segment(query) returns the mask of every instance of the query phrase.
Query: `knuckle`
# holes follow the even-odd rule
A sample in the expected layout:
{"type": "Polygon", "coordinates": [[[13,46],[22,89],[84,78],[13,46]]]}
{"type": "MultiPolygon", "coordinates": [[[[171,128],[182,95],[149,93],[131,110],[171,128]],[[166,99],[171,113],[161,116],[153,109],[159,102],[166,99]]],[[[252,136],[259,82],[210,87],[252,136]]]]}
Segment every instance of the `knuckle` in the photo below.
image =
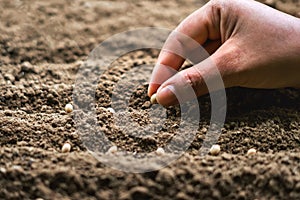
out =
{"type": "Polygon", "coordinates": [[[211,0],[209,3],[210,6],[209,6],[211,13],[217,14],[229,12],[230,11],[232,6],[235,5],[236,1],[234,0],[211,0]]]}
{"type": "Polygon", "coordinates": [[[232,2],[234,0],[210,0],[211,5],[217,7],[225,6],[227,4],[232,2]]]}
{"type": "MultiPolygon", "coordinates": [[[[209,4],[210,2],[210,7],[214,9],[218,9],[222,6],[223,6],[225,2],[223,1],[225,0],[210,0],[209,4]]],[[[231,0],[226,0],[229,1],[231,0]]]]}
{"type": "Polygon", "coordinates": [[[192,68],[191,69],[184,73],[183,76],[185,83],[189,86],[193,88],[197,88],[198,87],[203,83],[201,81],[202,79],[200,74],[201,73],[196,70],[192,68]]]}
{"type": "Polygon", "coordinates": [[[192,77],[190,73],[184,73],[184,75],[183,75],[185,83],[189,84],[188,85],[193,87],[194,86],[192,77]]]}
{"type": "Polygon", "coordinates": [[[163,49],[176,54],[177,55],[178,55],[185,59],[188,58],[190,51],[197,47],[199,45],[197,42],[187,35],[176,30],[175,32],[174,30],[167,40],[163,48],[163,49]]]}

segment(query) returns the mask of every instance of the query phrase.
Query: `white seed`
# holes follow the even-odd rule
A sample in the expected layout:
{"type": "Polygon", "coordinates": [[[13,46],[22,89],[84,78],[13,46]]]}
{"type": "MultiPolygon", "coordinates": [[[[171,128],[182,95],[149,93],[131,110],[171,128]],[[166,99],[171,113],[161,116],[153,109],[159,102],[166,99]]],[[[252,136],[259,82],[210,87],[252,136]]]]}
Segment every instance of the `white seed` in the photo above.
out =
{"type": "Polygon", "coordinates": [[[165,153],[164,149],[160,147],[158,147],[156,151],[156,154],[160,156],[164,155],[165,153]]]}
{"type": "Polygon", "coordinates": [[[221,150],[220,145],[213,145],[210,149],[210,151],[209,151],[211,155],[218,155],[219,154],[221,150]]]}
{"type": "Polygon", "coordinates": [[[150,99],[151,104],[157,104],[157,102],[156,95],[157,97],[156,93],[152,95],[150,99]]]}
{"type": "Polygon", "coordinates": [[[112,108],[110,107],[106,109],[108,110],[108,111],[114,114],[115,112],[116,111],[112,108]]]}
{"type": "Polygon", "coordinates": [[[8,172],[7,171],[5,168],[1,167],[0,168],[0,172],[4,173],[8,172]]]}
{"type": "Polygon", "coordinates": [[[66,104],[65,106],[65,110],[67,113],[71,113],[73,111],[73,107],[72,104],[66,104]]]}
{"type": "Polygon", "coordinates": [[[255,155],[257,151],[255,150],[257,149],[252,148],[247,151],[247,155],[255,155]]]}
{"type": "Polygon", "coordinates": [[[66,153],[70,152],[71,148],[71,145],[69,143],[65,143],[62,147],[62,150],[60,150],[64,153],[66,153]]]}
{"type": "Polygon", "coordinates": [[[111,154],[115,154],[117,151],[117,146],[112,146],[108,149],[107,153],[111,154]]]}

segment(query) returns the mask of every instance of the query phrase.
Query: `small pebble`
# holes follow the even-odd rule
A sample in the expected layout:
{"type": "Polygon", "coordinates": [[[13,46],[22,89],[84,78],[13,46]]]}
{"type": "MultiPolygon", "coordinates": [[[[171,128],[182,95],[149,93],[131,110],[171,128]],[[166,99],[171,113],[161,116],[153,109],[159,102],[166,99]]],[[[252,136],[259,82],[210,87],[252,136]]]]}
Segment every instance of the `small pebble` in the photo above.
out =
{"type": "Polygon", "coordinates": [[[179,125],[175,123],[176,124],[172,125],[172,128],[179,128],[179,125]]]}
{"type": "Polygon", "coordinates": [[[108,111],[114,114],[115,112],[116,111],[112,108],[110,107],[106,109],[108,110],[108,111]]]}
{"type": "Polygon", "coordinates": [[[156,154],[160,156],[164,155],[165,153],[164,149],[160,147],[158,147],[156,151],[156,154]]]}
{"type": "Polygon", "coordinates": [[[252,148],[247,151],[247,155],[255,155],[257,151],[255,150],[257,149],[252,148]]]}
{"type": "Polygon", "coordinates": [[[206,133],[207,132],[207,128],[203,127],[201,130],[201,132],[205,132],[206,133]]]}
{"type": "Polygon", "coordinates": [[[14,170],[21,172],[24,171],[23,168],[19,165],[13,165],[11,168],[14,170]]]}
{"type": "Polygon", "coordinates": [[[66,153],[70,152],[71,148],[71,145],[69,143],[65,143],[62,147],[62,153],[66,153]]]}
{"type": "Polygon", "coordinates": [[[84,63],[84,62],[80,60],[75,62],[75,66],[78,67],[82,66],[84,63]]]}
{"type": "Polygon", "coordinates": [[[157,102],[156,95],[157,97],[156,93],[152,95],[150,99],[151,104],[157,104],[157,102]]]}
{"type": "Polygon", "coordinates": [[[117,151],[117,146],[112,146],[108,149],[107,153],[111,154],[115,154],[117,151]]]}
{"type": "Polygon", "coordinates": [[[209,151],[211,155],[218,155],[219,154],[221,150],[220,145],[213,145],[210,149],[210,151],[209,151]]]}
{"type": "Polygon", "coordinates": [[[249,143],[250,141],[250,139],[249,138],[245,138],[244,141],[245,143],[249,143]]]}
{"type": "Polygon", "coordinates": [[[71,113],[73,111],[73,107],[72,104],[66,104],[65,109],[65,110],[67,113],[71,113]]]}
{"type": "Polygon", "coordinates": [[[26,146],[28,143],[25,141],[18,141],[17,144],[19,146],[26,146]]]}
{"type": "Polygon", "coordinates": [[[21,66],[21,71],[25,73],[36,73],[36,72],[32,64],[27,61],[26,61],[22,63],[21,66]]]}
{"type": "Polygon", "coordinates": [[[266,0],[265,3],[266,4],[270,5],[274,5],[275,3],[275,1],[273,0],[266,0]]]}

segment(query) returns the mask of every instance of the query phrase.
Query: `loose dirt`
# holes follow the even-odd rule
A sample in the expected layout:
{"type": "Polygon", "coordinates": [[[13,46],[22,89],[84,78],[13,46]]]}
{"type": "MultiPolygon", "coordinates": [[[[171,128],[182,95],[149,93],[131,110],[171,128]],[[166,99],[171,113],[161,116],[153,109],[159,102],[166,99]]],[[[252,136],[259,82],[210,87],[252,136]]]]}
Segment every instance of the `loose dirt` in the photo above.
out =
{"type": "MultiPolygon", "coordinates": [[[[218,156],[206,155],[200,157],[199,152],[209,126],[211,105],[209,96],[200,97],[201,120],[197,134],[189,148],[180,158],[161,170],[144,173],[128,173],[112,169],[93,157],[87,150],[78,131],[74,119],[75,112],[65,113],[65,105],[73,102],[72,96],[77,73],[83,61],[87,59],[89,52],[105,39],[116,33],[146,26],[155,26],[173,28],[190,13],[202,5],[194,1],[81,1],[17,1],[2,0],[0,6],[0,142],[0,199],[172,199],[300,199],[300,90],[290,88],[278,90],[260,90],[240,88],[227,89],[227,114],[225,123],[217,143],[222,148],[218,156]],[[62,153],[62,146],[68,142],[71,146],[71,153],[62,153]],[[247,155],[247,151],[252,148],[257,150],[256,155],[247,155]]],[[[176,106],[168,109],[165,127],[157,134],[142,138],[138,138],[124,133],[126,129],[121,130],[114,124],[113,115],[108,109],[111,105],[111,97],[114,87],[126,72],[146,64],[154,65],[159,51],[148,49],[131,52],[118,59],[101,76],[95,93],[98,128],[120,149],[140,153],[155,152],[158,147],[163,147],[174,135],[178,128],[180,109],[176,106]]],[[[146,95],[147,81],[135,89],[130,98],[128,108],[131,118],[141,126],[149,123],[148,112],[151,107],[150,98],[146,95]]],[[[265,0],[269,6],[300,17],[300,2],[291,0],[265,0]]]]}

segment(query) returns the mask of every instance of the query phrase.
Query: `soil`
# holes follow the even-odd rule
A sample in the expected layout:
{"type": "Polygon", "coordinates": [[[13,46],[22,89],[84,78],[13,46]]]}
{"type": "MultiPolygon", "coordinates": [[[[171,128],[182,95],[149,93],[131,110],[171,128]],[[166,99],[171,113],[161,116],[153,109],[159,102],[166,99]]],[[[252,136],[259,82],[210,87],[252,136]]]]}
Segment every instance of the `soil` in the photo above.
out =
{"type": "MultiPolygon", "coordinates": [[[[129,173],[110,168],[93,156],[82,142],[82,133],[78,132],[74,118],[76,112],[66,113],[63,106],[73,101],[73,91],[77,72],[90,53],[100,42],[116,33],[141,27],[155,26],[169,28],[173,28],[190,13],[202,5],[194,0],[154,1],[55,1],[17,1],[1,0],[0,9],[0,88],[0,199],[232,199],[300,199],[300,90],[290,88],[277,90],[260,90],[240,88],[227,88],[227,116],[222,132],[217,142],[222,147],[219,156],[203,155],[198,154],[209,126],[211,104],[209,96],[200,97],[201,121],[194,140],[186,152],[177,160],[160,170],[143,173],[129,173]],[[66,141],[72,145],[70,153],[62,153],[61,148],[66,141]],[[253,156],[245,155],[250,148],[255,148],[258,152],[253,156]]],[[[111,97],[114,87],[126,72],[146,64],[153,65],[159,52],[153,48],[129,53],[116,60],[101,76],[95,94],[98,129],[103,132],[118,148],[132,152],[143,153],[151,152],[164,145],[173,137],[178,127],[179,106],[168,108],[165,126],[157,134],[141,138],[126,134],[114,124],[113,114],[106,109],[111,106],[111,97]]],[[[128,107],[131,118],[140,125],[149,124],[148,113],[151,103],[146,94],[147,82],[143,82],[130,96],[128,107]]],[[[264,0],[268,5],[293,15],[300,17],[300,2],[291,0],[264,0]]],[[[101,141],[92,141],[95,147],[101,141]]],[[[101,145],[99,150],[108,151],[101,145]]]]}

